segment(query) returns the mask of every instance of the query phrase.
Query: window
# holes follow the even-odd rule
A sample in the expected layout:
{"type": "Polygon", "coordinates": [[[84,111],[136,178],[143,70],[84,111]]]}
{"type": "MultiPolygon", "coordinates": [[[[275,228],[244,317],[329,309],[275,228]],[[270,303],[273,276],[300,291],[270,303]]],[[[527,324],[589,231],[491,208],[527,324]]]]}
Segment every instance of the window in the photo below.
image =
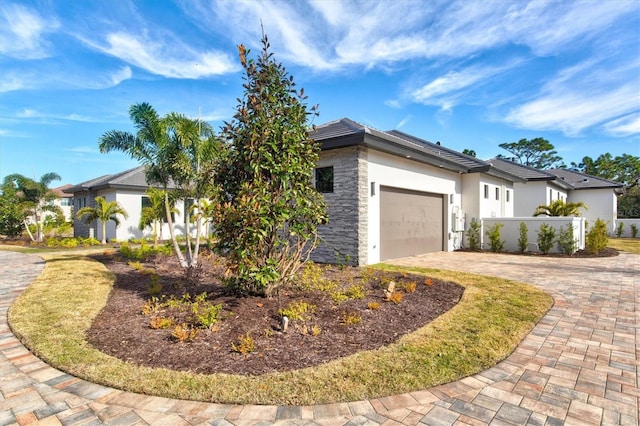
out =
{"type": "Polygon", "coordinates": [[[506,202],[510,202],[510,191],[508,190],[507,189],[505,194],[506,202]]]}
{"type": "Polygon", "coordinates": [[[551,189],[549,189],[549,202],[553,201],[553,190],[551,189]]]}
{"type": "Polygon", "coordinates": [[[317,190],[321,193],[332,193],[334,190],[334,177],[333,166],[328,167],[315,168],[315,185],[317,190]]]}
{"type": "Polygon", "coordinates": [[[72,205],[71,200],[70,198],[61,198],[60,201],[60,206],[70,206],[72,205]]]}
{"type": "Polygon", "coordinates": [[[495,189],[495,199],[498,200],[500,199],[500,189],[501,188],[497,187],[495,189]]]}
{"type": "Polygon", "coordinates": [[[142,196],[141,199],[141,209],[143,209],[147,207],[152,207],[152,204],[150,198],[146,196],[142,196]]]}
{"type": "Polygon", "coordinates": [[[489,198],[489,186],[485,184],[484,187],[484,198],[487,199],[489,198]]]}

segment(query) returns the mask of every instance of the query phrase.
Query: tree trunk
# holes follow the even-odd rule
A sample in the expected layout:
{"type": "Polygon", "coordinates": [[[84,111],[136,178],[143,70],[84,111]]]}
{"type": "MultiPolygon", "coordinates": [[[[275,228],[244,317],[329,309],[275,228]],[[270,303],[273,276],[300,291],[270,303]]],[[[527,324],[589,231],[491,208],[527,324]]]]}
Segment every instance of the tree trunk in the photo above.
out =
{"type": "Polygon", "coordinates": [[[175,253],[178,258],[181,267],[186,268],[189,266],[185,260],[178,243],[175,237],[174,227],[173,226],[173,222],[171,218],[171,207],[169,204],[168,194],[166,188],[164,188],[165,194],[165,209],[167,218],[167,222],[169,226],[169,231],[175,253]]]}
{"type": "Polygon", "coordinates": [[[26,220],[27,219],[23,220],[23,221],[26,231],[30,238],[30,240],[35,242],[35,241],[34,237],[29,228],[29,226],[26,220]]]}
{"type": "Polygon", "coordinates": [[[101,223],[102,227],[102,238],[101,242],[104,246],[106,243],[106,222],[103,222],[101,223]]]}

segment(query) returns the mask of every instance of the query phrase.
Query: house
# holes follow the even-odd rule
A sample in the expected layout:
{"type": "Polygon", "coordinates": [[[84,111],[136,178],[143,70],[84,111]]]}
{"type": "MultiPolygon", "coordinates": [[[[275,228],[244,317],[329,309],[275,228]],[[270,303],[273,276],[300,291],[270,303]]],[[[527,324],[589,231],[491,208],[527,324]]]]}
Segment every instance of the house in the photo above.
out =
{"type": "Polygon", "coordinates": [[[73,194],[64,192],[73,186],[72,184],[66,184],[55,188],[54,187],[51,191],[55,194],[57,198],[52,201],[52,205],[57,206],[60,208],[67,222],[72,222],[73,220],[72,215],[73,211],[72,207],[73,199],[73,194]]]}
{"type": "Polygon", "coordinates": [[[338,257],[359,265],[373,264],[388,259],[436,251],[452,251],[462,246],[465,226],[465,221],[478,220],[484,216],[511,217],[514,212],[514,182],[524,182],[523,178],[493,167],[489,163],[396,130],[383,132],[345,118],[316,127],[310,136],[321,144],[320,158],[315,173],[316,188],[324,194],[328,209],[329,222],[320,228],[321,243],[312,256],[315,261],[335,262],[338,257]]]}
{"type": "MultiPolygon", "coordinates": [[[[143,237],[151,237],[153,232],[149,227],[141,231],[138,227],[142,210],[147,204],[149,200],[144,193],[149,187],[146,181],[145,166],[141,166],[116,174],[102,176],[79,184],[66,189],[66,193],[72,193],[75,212],[86,206],[93,206],[96,197],[101,196],[108,201],[117,201],[128,214],[128,219],[120,217],[120,226],[116,227],[113,221],[107,222],[106,234],[108,240],[126,241],[143,237]]],[[[93,237],[101,240],[101,225],[97,223],[87,224],[74,217],[74,236],[93,237]]],[[[182,201],[175,205],[178,211],[174,216],[174,223],[176,235],[184,235],[186,230],[182,201]]],[[[164,224],[160,231],[161,235],[169,237],[168,224],[164,224]]]]}
{"type": "Polygon", "coordinates": [[[568,202],[582,202],[587,206],[587,210],[583,210],[581,215],[586,218],[588,223],[593,223],[599,218],[607,222],[611,232],[613,233],[617,216],[617,195],[622,189],[623,185],[619,183],[578,172],[564,169],[540,170],[513,162],[502,158],[494,158],[488,161],[493,167],[520,177],[524,180],[514,184],[516,195],[514,213],[516,217],[531,217],[539,205],[547,205],[559,199],[568,202]]]}

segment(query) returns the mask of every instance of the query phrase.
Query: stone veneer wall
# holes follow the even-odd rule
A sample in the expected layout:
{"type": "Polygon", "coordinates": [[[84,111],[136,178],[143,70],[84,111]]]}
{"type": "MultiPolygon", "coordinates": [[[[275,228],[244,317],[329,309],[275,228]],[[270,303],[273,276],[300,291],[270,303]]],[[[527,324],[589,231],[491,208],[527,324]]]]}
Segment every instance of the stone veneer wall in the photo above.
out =
{"type": "MultiPolygon", "coordinates": [[[[73,221],[74,237],[79,237],[88,238],[90,235],[90,228],[94,228],[94,238],[97,238],[97,221],[94,221],[91,225],[87,225],[86,222],[78,220],[74,213],[73,221]]],[[[83,192],[74,194],[73,202],[74,204],[74,212],[78,212],[81,208],[78,208],[78,199],[86,198],[86,206],[95,206],[95,200],[96,194],[94,190],[90,192],[83,192]]]]}
{"type": "Polygon", "coordinates": [[[319,245],[312,254],[311,259],[317,262],[330,263],[345,263],[363,265],[367,263],[367,245],[368,225],[367,220],[368,196],[367,149],[360,147],[350,147],[322,152],[317,167],[324,167],[333,166],[334,174],[334,193],[323,193],[327,206],[329,223],[318,228],[321,240],[319,245]]]}

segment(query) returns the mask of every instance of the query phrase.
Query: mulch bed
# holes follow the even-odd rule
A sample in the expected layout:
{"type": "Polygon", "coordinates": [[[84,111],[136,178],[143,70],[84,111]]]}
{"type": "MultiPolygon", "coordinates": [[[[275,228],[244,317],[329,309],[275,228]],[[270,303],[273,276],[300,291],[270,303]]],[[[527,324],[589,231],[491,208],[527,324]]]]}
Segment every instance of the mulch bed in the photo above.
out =
{"type": "Polygon", "coordinates": [[[136,271],[125,260],[115,255],[98,257],[116,276],[116,281],[107,303],[86,334],[90,344],[107,354],[140,365],[203,373],[226,373],[252,375],[310,367],[366,350],[376,349],[396,341],[402,336],[423,326],[450,309],[459,302],[464,289],[456,284],[404,273],[386,272],[352,267],[322,266],[323,278],[337,283],[342,290],[363,282],[367,297],[336,302],[327,291],[287,291],[272,299],[253,296],[238,297],[229,293],[221,283],[224,270],[221,260],[211,255],[203,256],[200,267],[188,283],[174,256],[157,256],[139,265],[136,271]],[[152,275],[141,272],[140,267],[155,271],[159,279],[165,299],[172,296],[177,299],[189,292],[192,301],[196,295],[207,292],[207,303],[223,304],[222,319],[211,329],[200,329],[192,342],[178,342],[172,335],[172,329],[151,329],[152,317],[172,317],[175,323],[188,322],[191,315],[190,310],[177,308],[144,315],[141,309],[150,298],[148,290],[152,275]],[[279,310],[301,300],[314,306],[315,310],[306,321],[290,321],[287,332],[283,332],[279,310]],[[254,341],[255,351],[245,354],[234,351],[231,344],[240,345],[239,337],[248,333],[254,341]],[[384,292],[391,280],[404,296],[399,304],[386,300],[384,292]],[[344,324],[347,317],[362,319],[358,324],[344,324]],[[410,283],[415,283],[415,292],[402,290],[410,283]],[[369,302],[379,302],[379,309],[370,309],[369,302]]]}

